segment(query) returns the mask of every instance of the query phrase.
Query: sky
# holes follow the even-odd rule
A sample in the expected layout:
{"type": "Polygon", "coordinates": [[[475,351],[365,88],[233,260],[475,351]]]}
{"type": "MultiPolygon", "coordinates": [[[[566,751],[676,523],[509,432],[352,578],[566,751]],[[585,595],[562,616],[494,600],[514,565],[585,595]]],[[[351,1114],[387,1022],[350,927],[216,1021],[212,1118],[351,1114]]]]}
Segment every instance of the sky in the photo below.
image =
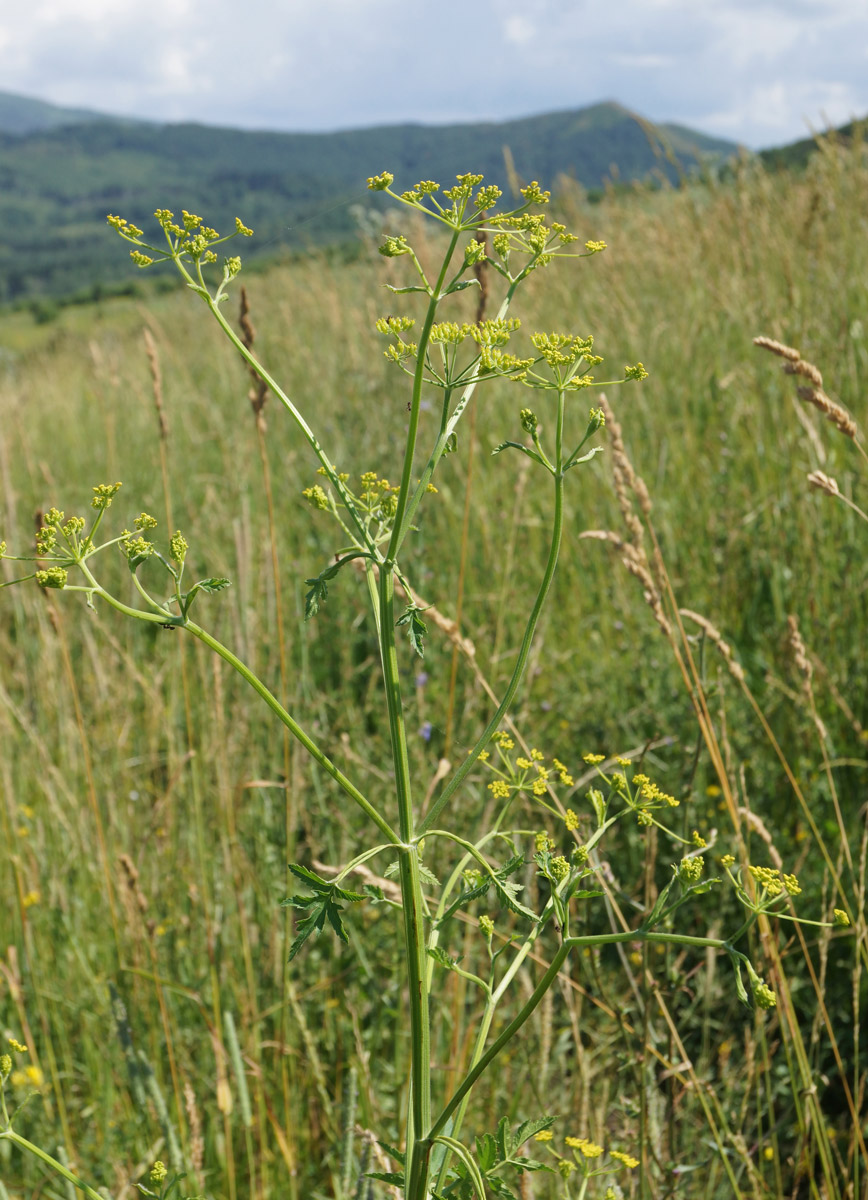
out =
{"type": "Polygon", "coordinates": [[[148,0],[147,5],[126,0],[11,0],[0,7],[0,88],[62,104],[162,121],[192,120],[218,125],[291,131],[333,130],[412,121],[430,124],[498,120],[616,100],[653,121],[672,121],[755,148],[781,144],[868,113],[868,0],[148,0]]]}

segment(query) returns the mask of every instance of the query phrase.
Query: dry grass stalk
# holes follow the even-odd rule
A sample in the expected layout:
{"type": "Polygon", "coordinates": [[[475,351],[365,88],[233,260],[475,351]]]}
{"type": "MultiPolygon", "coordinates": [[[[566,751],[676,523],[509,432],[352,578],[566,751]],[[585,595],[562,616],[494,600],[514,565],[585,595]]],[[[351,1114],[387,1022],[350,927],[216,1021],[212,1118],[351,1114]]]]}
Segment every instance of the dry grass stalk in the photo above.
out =
{"type": "Polygon", "coordinates": [[[127,889],[134,902],[139,913],[143,915],[148,910],[148,902],[139,885],[139,872],[129,855],[123,852],[118,860],[126,877],[127,889]]]}
{"type": "Polygon", "coordinates": [[[643,597],[651,609],[655,619],[664,634],[669,637],[672,631],[670,623],[664,612],[661,594],[651,574],[647,557],[642,546],[637,547],[633,542],[626,541],[613,531],[607,530],[587,530],[579,535],[580,539],[587,539],[607,541],[619,552],[623,567],[639,581],[643,588],[643,597]]]}
{"type": "Polygon", "coordinates": [[[616,496],[626,524],[631,533],[634,544],[638,547],[642,545],[644,538],[644,530],[635,513],[630,493],[636,496],[641,510],[647,518],[650,514],[652,506],[650,496],[643,480],[636,473],[626,452],[620,424],[616,420],[612,409],[605,394],[601,393],[599,397],[599,404],[605,415],[605,425],[612,449],[611,459],[615,485],[616,496]]]}
{"type": "MultiPolygon", "coordinates": [[[[479,284],[478,299],[475,320],[477,324],[481,324],[485,317],[488,300],[488,278],[485,269],[485,260],[481,260],[474,265],[474,274],[479,284]]],[[[484,246],[487,254],[489,250],[487,233],[483,230],[477,230],[475,237],[477,242],[484,246]]]]}
{"type": "Polygon", "coordinates": [[[680,608],[679,613],[699,626],[723,657],[732,676],[740,683],[744,683],[745,677],[743,669],[739,663],[734,660],[732,648],[724,639],[722,635],[711,622],[701,615],[691,610],[684,608],[680,608]]]}
{"type": "Polygon", "coordinates": [[[185,1081],[184,1088],[184,1102],[190,1128],[190,1167],[196,1175],[200,1174],[202,1169],[204,1154],[204,1141],[201,1129],[201,1120],[194,1092],[189,1081],[185,1081]]]}
{"type": "MultiPolygon", "coordinates": [[[[265,431],[265,419],[262,412],[268,395],[268,387],[259,375],[253,368],[248,366],[248,372],[253,382],[248,395],[257,423],[263,432],[265,431]]],[[[240,295],[240,303],[239,322],[242,333],[242,343],[248,351],[252,350],[256,334],[255,329],[250,318],[250,308],[246,288],[242,285],[240,295]]]]}
{"type": "Polygon", "coordinates": [[[819,388],[812,386],[800,386],[797,390],[798,394],[801,399],[817,408],[828,420],[832,422],[841,433],[855,441],[857,430],[856,423],[840,405],[833,401],[819,388]]]}
{"type": "Polygon", "coordinates": [[[818,470],[809,473],[807,477],[809,483],[812,487],[825,492],[832,496],[840,496],[840,491],[837,483],[835,479],[818,470]]]}
{"type": "Polygon", "coordinates": [[[799,375],[807,379],[818,388],[822,389],[823,385],[823,378],[818,368],[813,364],[800,358],[797,362],[785,362],[783,369],[786,374],[799,375]]]}
{"type": "Polygon", "coordinates": [[[787,360],[783,368],[786,374],[801,376],[809,381],[810,386],[799,386],[797,390],[799,397],[804,401],[813,405],[846,436],[855,441],[858,430],[855,422],[839,403],[834,401],[824,392],[822,374],[815,365],[802,358],[799,351],[769,338],[761,336],[754,338],[754,345],[767,350],[787,360]]]}
{"type": "Polygon", "coordinates": [[[795,665],[805,680],[806,688],[810,688],[813,675],[813,666],[808,657],[806,647],[799,630],[797,616],[790,614],[787,619],[788,633],[788,644],[792,652],[795,665]]]}
{"type": "Polygon", "coordinates": [[[152,382],[152,388],[155,407],[158,419],[160,439],[164,442],[168,440],[168,425],[164,406],[162,380],[156,345],[153,336],[146,326],[143,330],[143,336],[152,382]]]}
{"type": "Polygon", "coordinates": [[[753,339],[754,345],[760,348],[764,348],[777,355],[788,360],[793,363],[798,363],[801,359],[800,352],[794,348],[783,344],[773,339],[763,336],[758,336],[753,339]]]}

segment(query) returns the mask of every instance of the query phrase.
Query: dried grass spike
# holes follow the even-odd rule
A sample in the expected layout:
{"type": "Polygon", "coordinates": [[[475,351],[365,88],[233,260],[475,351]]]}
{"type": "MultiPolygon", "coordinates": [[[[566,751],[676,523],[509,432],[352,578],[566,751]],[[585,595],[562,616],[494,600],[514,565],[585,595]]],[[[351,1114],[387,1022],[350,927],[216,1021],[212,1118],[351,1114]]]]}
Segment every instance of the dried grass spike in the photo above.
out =
{"type": "Polygon", "coordinates": [[[809,483],[813,488],[823,491],[832,496],[840,496],[840,491],[837,483],[835,479],[818,470],[809,473],[807,477],[809,483]]]}
{"type": "Polygon", "coordinates": [[[790,614],[787,619],[788,631],[788,643],[793,655],[794,661],[797,668],[803,676],[807,687],[809,688],[813,674],[813,666],[808,657],[806,647],[799,630],[797,616],[790,614]]]}
{"type": "Polygon", "coordinates": [[[158,418],[160,437],[164,442],[168,439],[168,425],[164,406],[161,370],[155,341],[149,329],[146,326],[143,330],[143,337],[151,375],[154,403],[158,418]]]}
{"type": "Polygon", "coordinates": [[[708,619],[693,611],[682,607],[679,611],[681,616],[691,620],[701,628],[708,638],[725,659],[730,673],[738,682],[743,683],[745,678],[743,669],[739,663],[734,660],[732,648],[724,639],[722,635],[712,624],[708,619]]]}
{"type": "Polygon", "coordinates": [[[833,401],[819,388],[812,386],[800,386],[797,390],[800,398],[806,402],[811,404],[821,412],[845,435],[855,440],[857,431],[856,423],[843,408],[842,406],[833,401]]]}
{"type": "Polygon", "coordinates": [[[758,336],[752,340],[755,346],[766,349],[773,353],[794,363],[799,362],[801,358],[799,351],[770,338],[762,336],[758,336]]]}
{"type": "Polygon", "coordinates": [[[789,361],[785,363],[783,369],[785,373],[793,375],[799,375],[807,379],[817,387],[822,389],[823,385],[823,379],[820,371],[815,365],[800,358],[797,362],[789,361]]]}

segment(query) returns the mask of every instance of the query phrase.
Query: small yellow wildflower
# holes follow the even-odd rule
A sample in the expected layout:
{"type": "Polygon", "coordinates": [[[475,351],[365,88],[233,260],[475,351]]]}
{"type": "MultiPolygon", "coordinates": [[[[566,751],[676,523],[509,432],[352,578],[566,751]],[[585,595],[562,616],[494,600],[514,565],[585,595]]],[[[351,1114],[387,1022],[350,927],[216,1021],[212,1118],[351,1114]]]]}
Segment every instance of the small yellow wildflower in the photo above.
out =
{"type": "Polygon", "coordinates": [[[734,865],[735,859],[732,854],[727,854],[721,857],[720,862],[721,866],[726,869],[734,865]]]}
{"type": "Polygon", "coordinates": [[[25,1068],[20,1070],[13,1071],[10,1078],[13,1087],[19,1088],[30,1087],[39,1088],[43,1085],[44,1079],[41,1069],[33,1065],[29,1065],[25,1068]]]}
{"type": "Polygon", "coordinates": [[[604,761],[606,755],[589,753],[582,754],[583,761],[590,765],[596,765],[604,761]]]}
{"type": "Polygon", "coordinates": [[[488,784],[488,788],[496,799],[504,799],[508,798],[510,791],[509,787],[504,780],[496,780],[488,784]]]}
{"type": "Polygon", "coordinates": [[[479,918],[479,927],[485,938],[490,941],[493,935],[494,929],[494,924],[492,919],[488,915],[484,915],[479,918]]]}
{"type": "Polygon", "coordinates": [[[558,884],[569,875],[570,869],[568,861],[565,857],[559,855],[551,859],[550,867],[551,875],[558,884]]]}
{"type": "Polygon", "coordinates": [[[549,1128],[544,1130],[541,1130],[534,1135],[534,1140],[538,1142],[550,1142],[553,1138],[553,1133],[549,1128]]]}
{"type": "Polygon", "coordinates": [[[767,1010],[776,1006],[777,1002],[776,996],[773,990],[760,980],[757,980],[752,986],[753,995],[757,1005],[760,1009],[767,1010]]]}
{"type": "Polygon", "coordinates": [[[599,1157],[604,1153],[604,1148],[594,1143],[588,1139],[571,1137],[567,1136],[564,1142],[571,1148],[576,1150],[586,1158],[591,1159],[599,1157]]]}
{"type": "Polygon", "coordinates": [[[524,770],[528,770],[532,767],[532,761],[524,757],[518,757],[516,760],[516,764],[520,769],[524,770]]]}
{"type": "Polygon", "coordinates": [[[611,1158],[622,1163],[631,1170],[639,1165],[639,1160],[625,1153],[614,1150],[610,1150],[609,1153],[611,1158]]]}
{"type": "Polygon", "coordinates": [[[766,1161],[772,1161],[775,1156],[774,1148],[771,1146],[766,1146],[763,1151],[763,1155],[766,1161]]]}
{"type": "Polygon", "coordinates": [[[835,909],[833,913],[836,926],[847,927],[850,925],[850,920],[846,912],[840,909],[835,909]]]}
{"type": "Polygon", "coordinates": [[[25,909],[27,909],[39,903],[41,899],[41,893],[37,890],[32,890],[25,894],[22,900],[22,904],[25,909]]]}
{"type": "Polygon", "coordinates": [[[531,759],[537,762],[541,762],[544,761],[544,756],[540,750],[533,748],[530,753],[531,759]]]}
{"type": "Polygon", "coordinates": [[[10,1036],[7,1039],[12,1049],[19,1053],[27,1053],[28,1050],[27,1046],[20,1043],[15,1038],[10,1036]]]}
{"type": "Polygon", "coordinates": [[[578,827],[579,821],[577,814],[573,809],[568,808],[564,816],[564,821],[567,831],[573,831],[578,827]]]}

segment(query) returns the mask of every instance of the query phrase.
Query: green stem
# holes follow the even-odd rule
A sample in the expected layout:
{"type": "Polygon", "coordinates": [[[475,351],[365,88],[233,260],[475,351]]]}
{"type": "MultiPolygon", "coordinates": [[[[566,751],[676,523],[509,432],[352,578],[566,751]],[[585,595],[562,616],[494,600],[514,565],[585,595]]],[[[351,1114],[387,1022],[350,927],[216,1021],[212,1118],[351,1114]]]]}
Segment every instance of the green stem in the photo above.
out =
{"type": "Polygon", "coordinates": [[[518,689],[530,652],[535,632],[556,568],[562,537],[564,513],[564,476],[559,472],[553,476],[555,497],[552,534],[548,557],[543,577],[527,623],[513,672],[501,702],[472,749],[433,804],[419,827],[420,836],[430,829],[442,810],[457,790],[498,728],[518,689]]]}
{"type": "Polygon", "coordinates": [[[394,596],[394,565],[385,562],[380,568],[378,594],[378,626],[402,845],[399,849],[399,866],[408,986],[411,1047],[410,1106],[407,1136],[407,1164],[405,1193],[408,1198],[424,1195],[430,1145],[420,1140],[430,1124],[431,1103],[430,1086],[430,1019],[428,997],[424,913],[418,847],[414,840],[414,822],[408,753],[395,637],[394,596]]]}
{"type": "Polygon", "coordinates": [[[91,1200],[105,1200],[105,1198],[80,1179],[59,1161],[37,1146],[10,1129],[0,1132],[0,1140],[6,1139],[31,1153],[41,1160],[54,1171],[66,1179],[85,1194],[91,1200]]]}
{"type": "Polygon", "coordinates": [[[410,496],[413,469],[421,408],[421,396],[426,358],[431,328],[434,322],[438,306],[442,298],[442,290],[449,264],[458,241],[460,230],[454,229],[436,284],[431,294],[418,345],[408,428],[401,481],[394,518],[393,529],[386,556],[387,562],[392,562],[397,556],[399,546],[405,533],[405,514],[410,496]]]}

